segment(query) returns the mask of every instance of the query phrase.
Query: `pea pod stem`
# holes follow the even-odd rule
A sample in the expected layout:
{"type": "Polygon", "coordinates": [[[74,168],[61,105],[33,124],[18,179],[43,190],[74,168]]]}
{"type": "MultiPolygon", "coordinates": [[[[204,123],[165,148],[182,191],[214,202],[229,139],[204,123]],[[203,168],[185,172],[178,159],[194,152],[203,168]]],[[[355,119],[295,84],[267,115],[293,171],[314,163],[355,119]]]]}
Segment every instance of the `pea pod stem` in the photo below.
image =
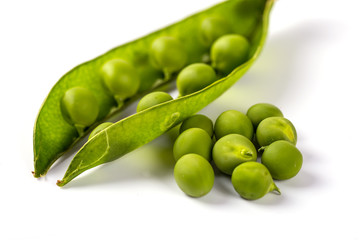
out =
{"type": "Polygon", "coordinates": [[[85,131],[86,127],[80,124],[75,124],[75,127],[79,135],[79,136],[83,136],[85,133],[85,131]]]}
{"type": "Polygon", "coordinates": [[[164,79],[165,81],[169,81],[171,79],[172,73],[172,72],[166,69],[164,69],[164,79]]]}
{"type": "Polygon", "coordinates": [[[117,108],[122,108],[124,104],[124,99],[122,99],[122,98],[118,96],[114,96],[115,99],[117,103],[117,108]]]}
{"type": "Polygon", "coordinates": [[[263,146],[259,148],[258,151],[259,152],[263,152],[266,148],[266,146],[263,146]]]}

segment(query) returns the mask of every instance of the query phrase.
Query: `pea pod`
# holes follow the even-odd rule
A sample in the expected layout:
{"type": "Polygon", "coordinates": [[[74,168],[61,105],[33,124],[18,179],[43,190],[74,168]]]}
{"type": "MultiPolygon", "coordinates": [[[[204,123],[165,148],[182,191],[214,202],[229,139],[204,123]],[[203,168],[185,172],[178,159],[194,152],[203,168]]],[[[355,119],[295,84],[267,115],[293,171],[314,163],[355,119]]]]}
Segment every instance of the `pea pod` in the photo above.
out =
{"type": "MultiPolygon", "coordinates": [[[[253,17],[257,20],[257,24],[253,27],[253,19],[248,20],[253,28],[248,38],[250,43],[250,55],[249,60],[236,68],[229,74],[219,79],[203,89],[185,96],[182,96],[176,99],[162,103],[132,115],[115,123],[90,139],[79,151],[74,157],[67,170],[62,180],[57,181],[58,186],[63,186],[85,171],[101,164],[112,161],[153,140],[158,137],[190,116],[202,109],[221,95],[235,83],[251,66],[259,55],[266,39],[270,11],[275,0],[244,1],[246,0],[230,0],[222,3],[188,18],[169,27],[154,33],[146,37],[141,39],[142,44],[147,43],[156,36],[161,36],[165,34],[170,34],[177,37],[187,44],[187,50],[192,53],[189,64],[193,62],[200,62],[202,55],[208,53],[203,51],[203,46],[200,41],[196,42],[192,36],[201,19],[209,15],[215,14],[226,17],[229,22],[234,22],[236,19],[241,20],[237,12],[244,12],[238,8],[246,8],[248,3],[255,2],[257,7],[253,17]],[[260,16],[255,13],[260,12],[260,16]]],[[[135,41],[126,47],[132,48],[141,43],[135,41]]],[[[245,30],[249,33],[249,28],[245,30]]],[[[239,24],[243,23],[239,20],[239,24]]]]}

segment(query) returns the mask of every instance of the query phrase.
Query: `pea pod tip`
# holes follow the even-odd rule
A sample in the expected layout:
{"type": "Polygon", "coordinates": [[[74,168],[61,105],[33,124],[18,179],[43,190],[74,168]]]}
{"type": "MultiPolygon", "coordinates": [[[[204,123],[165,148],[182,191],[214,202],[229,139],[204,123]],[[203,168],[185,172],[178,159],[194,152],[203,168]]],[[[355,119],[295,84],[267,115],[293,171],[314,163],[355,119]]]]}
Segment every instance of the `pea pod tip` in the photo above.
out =
{"type": "Polygon", "coordinates": [[[64,186],[65,184],[63,180],[57,180],[56,185],[60,187],[64,186]]]}
{"type": "Polygon", "coordinates": [[[39,178],[43,176],[45,176],[37,173],[38,172],[32,171],[31,171],[32,174],[34,178],[39,178]]]}

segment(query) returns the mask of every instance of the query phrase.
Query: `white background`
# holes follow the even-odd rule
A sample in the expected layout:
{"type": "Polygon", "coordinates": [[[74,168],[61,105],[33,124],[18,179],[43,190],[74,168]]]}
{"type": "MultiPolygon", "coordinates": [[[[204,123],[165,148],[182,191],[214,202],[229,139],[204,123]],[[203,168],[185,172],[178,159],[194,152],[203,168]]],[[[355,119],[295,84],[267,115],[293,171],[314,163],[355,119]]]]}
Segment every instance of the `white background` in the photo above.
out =
{"type": "Polygon", "coordinates": [[[261,56],[244,77],[226,93],[202,111],[214,120],[222,112],[229,109],[245,110],[256,102],[270,102],[281,108],[286,117],[294,123],[299,134],[298,147],[304,155],[303,169],[294,179],[276,183],[283,192],[280,196],[270,193],[258,201],[247,201],[237,196],[228,177],[217,174],[213,190],[201,199],[189,198],[180,191],[173,178],[172,170],[174,163],[171,157],[171,147],[165,136],[129,154],[123,158],[83,174],[62,189],[55,185],[56,180],[62,177],[74,152],[68,154],[43,179],[34,179],[30,173],[33,169],[32,132],[35,119],[42,102],[51,88],[61,76],[76,65],[93,58],[116,46],[142,36],[218,2],[214,0],[170,1],[161,0],[143,1],[0,1],[0,100],[1,108],[0,209],[0,239],[150,239],[282,239],[360,239],[360,233],[358,221],[360,212],[359,183],[360,174],[359,143],[359,65],[360,43],[358,5],[356,0],[298,1],[278,0],[272,11],[268,38],[261,56]]]}

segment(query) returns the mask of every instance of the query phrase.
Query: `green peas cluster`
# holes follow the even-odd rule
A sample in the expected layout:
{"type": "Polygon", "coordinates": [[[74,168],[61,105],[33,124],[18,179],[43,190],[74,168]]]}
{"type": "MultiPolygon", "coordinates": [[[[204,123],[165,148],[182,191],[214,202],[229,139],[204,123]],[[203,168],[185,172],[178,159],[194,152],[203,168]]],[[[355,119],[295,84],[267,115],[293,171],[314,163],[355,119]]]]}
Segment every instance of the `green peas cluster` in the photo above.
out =
{"type": "Polygon", "coordinates": [[[173,149],[174,157],[177,162],[174,171],[175,180],[180,188],[187,194],[194,197],[199,197],[209,193],[214,182],[212,165],[225,174],[231,176],[231,181],[235,190],[242,198],[250,200],[259,199],[269,192],[281,192],[272,179],[279,180],[289,179],[297,175],[301,168],[303,159],[301,153],[296,147],[296,131],[292,123],[284,117],[280,109],[271,104],[259,103],[249,108],[246,114],[233,110],[226,111],[219,115],[213,127],[212,121],[206,116],[199,114],[194,115],[183,122],[180,127],[180,134],[176,140],[173,149]],[[261,158],[261,163],[257,162],[258,154],[255,145],[260,145],[259,151],[263,151],[261,158]],[[189,176],[185,177],[185,168],[189,176]],[[209,177],[200,177],[204,175],[209,177]]]}
{"type": "MultiPolygon", "coordinates": [[[[221,75],[229,73],[235,68],[248,60],[249,52],[249,42],[245,37],[233,33],[229,23],[223,18],[219,16],[210,16],[203,19],[199,25],[199,38],[203,45],[208,48],[210,57],[211,65],[201,62],[187,65],[189,58],[185,45],[177,37],[165,35],[158,37],[152,41],[149,47],[148,52],[139,54],[137,57],[124,59],[120,57],[115,57],[103,63],[98,70],[98,74],[106,91],[113,97],[117,104],[117,108],[122,107],[127,100],[134,96],[143,89],[141,85],[144,77],[144,69],[138,70],[135,66],[140,60],[151,63],[148,65],[154,70],[163,72],[165,81],[169,80],[177,72],[176,83],[179,92],[179,96],[184,96],[198,91],[214,83],[218,78],[217,74],[221,75]]],[[[86,129],[98,120],[99,111],[102,104],[101,100],[97,99],[95,93],[91,90],[80,87],[74,87],[67,90],[61,100],[61,106],[62,114],[65,120],[76,128],[80,136],[84,135],[86,129]]],[[[144,97],[139,103],[137,109],[138,112],[167,101],[173,100],[171,96],[164,92],[152,92],[144,97]]],[[[217,139],[231,131],[230,127],[224,127],[221,129],[216,125],[215,134],[217,139]]],[[[241,132],[245,129],[238,129],[238,133],[245,134],[248,139],[252,137],[253,133],[249,127],[246,133],[241,132]]],[[[234,114],[239,115],[238,113],[225,113],[228,115],[234,114]]],[[[234,118],[243,118],[243,116],[234,116],[234,118]]],[[[226,126],[226,123],[218,124],[226,126]]]]}

